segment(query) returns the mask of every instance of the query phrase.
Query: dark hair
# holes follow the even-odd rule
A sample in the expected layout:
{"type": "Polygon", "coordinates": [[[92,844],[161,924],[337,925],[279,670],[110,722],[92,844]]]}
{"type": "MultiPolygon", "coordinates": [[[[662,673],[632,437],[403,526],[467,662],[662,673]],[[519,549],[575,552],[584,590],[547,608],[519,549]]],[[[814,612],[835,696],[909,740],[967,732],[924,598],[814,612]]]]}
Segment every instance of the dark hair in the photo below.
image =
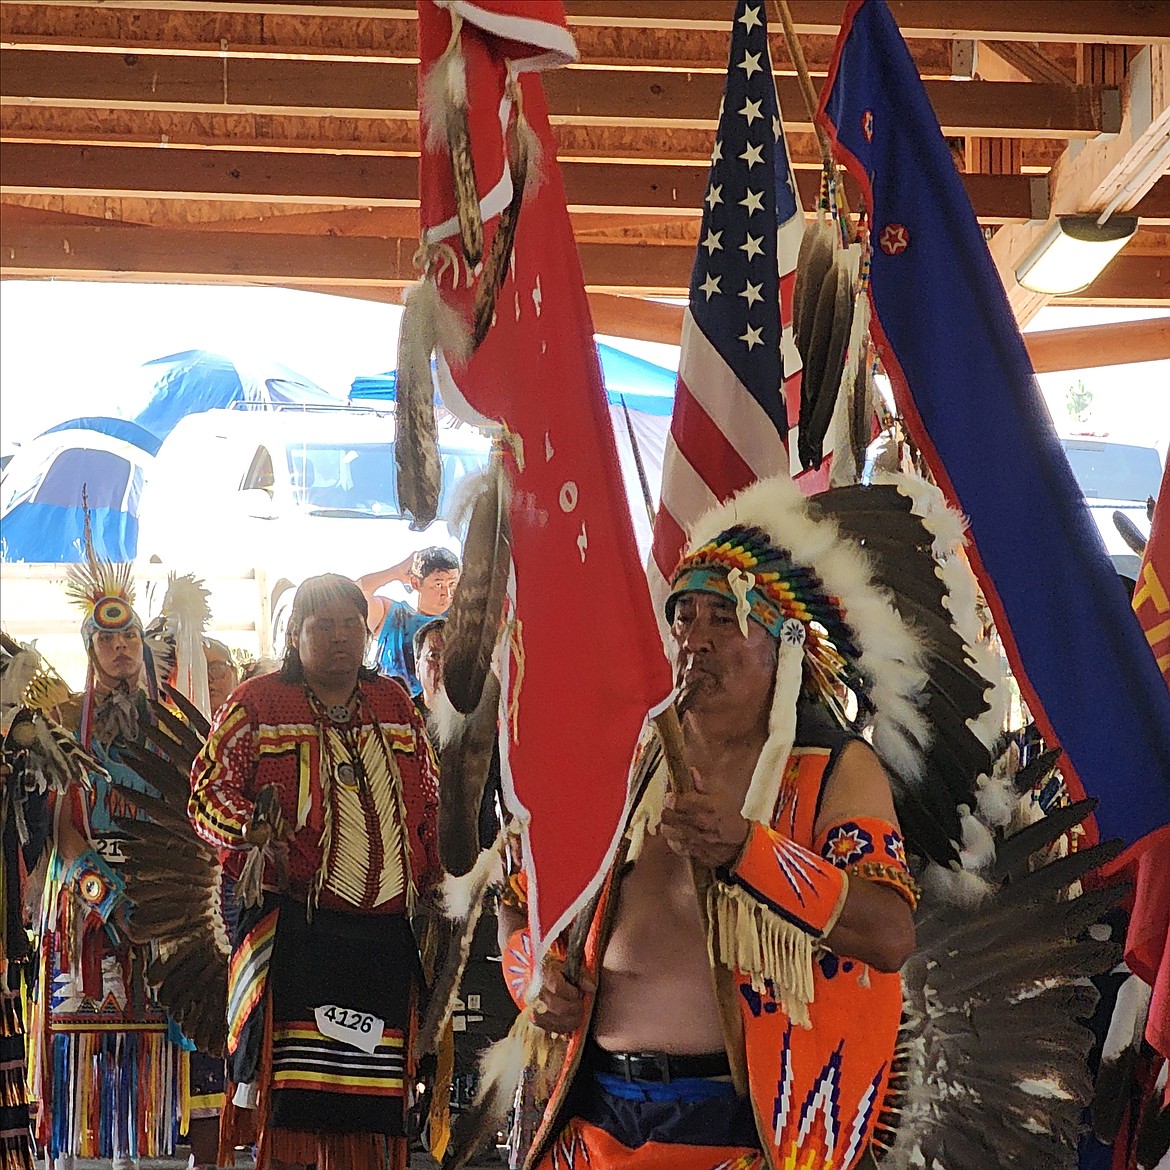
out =
{"type": "Polygon", "coordinates": [[[415,575],[421,580],[435,572],[457,571],[461,568],[459,558],[449,550],[440,546],[432,546],[421,550],[415,554],[412,567],[415,575]]]}
{"type": "MultiPolygon", "coordinates": [[[[303,682],[304,676],[299,653],[293,644],[290,635],[299,631],[308,617],[330,603],[340,601],[350,603],[365,618],[368,611],[368,603],[359,586],[352,580],[338,574],[329,573],[305,579],[296,590],[288,620],[283,661],[279,673],[284,682],[303,682]]],[[[359,671],[359,679],[376,677],[377,671],[363,666],[359,671]]]]}
{"type": "Polygon", "coordinates": [[[446,617],[436,617],[422,625],[413,635],[412,644],[416,665],[421,656],[422,649],[427,637],[433,632],[442,630],[446,623],[446,617]]]}

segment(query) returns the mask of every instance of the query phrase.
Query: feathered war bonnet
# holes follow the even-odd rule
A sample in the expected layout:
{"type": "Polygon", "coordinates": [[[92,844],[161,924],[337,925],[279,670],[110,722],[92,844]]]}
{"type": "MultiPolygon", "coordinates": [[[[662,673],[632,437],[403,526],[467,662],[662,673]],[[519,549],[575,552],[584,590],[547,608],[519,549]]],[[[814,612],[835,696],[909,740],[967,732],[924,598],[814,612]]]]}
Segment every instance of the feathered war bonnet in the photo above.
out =
{"type": "MultiPolygon", "coordinates": [[[[932,735],[941,715],[931,678],[941,661],[959,696],[955,728],[945,728],[948,752],[957,744],[977,773],[998,728],[999,713],[992,698],[997,677],[985,654],[973,648],[978,639],[973,589],[961,577],[970,574],[957,555],[963,536],[962,519],[948,510],[938,490],[921,480],[894,476],[875,486],[850,486],[807,498],[787,476],[757,482],[693,524],[685,556],[673,575],[665,609],[669,620],[682,593],[699,590],[732,600],[745,636],[749,619],[756,621],[778,639],[777,676],[770,710],[768,735],[743,806],[745,817],[768,820],[795,737],[797,702],[805,691],[845,723],[845,688],[855,693],[861,713],[870,719],[873,746],[892,775],[896,790],[917,787],[933,764],[932,735]]],[[[955,812],[931,808],[922,836],[929,837],[928,853],[948,859],[960,835],[955,812]]]]}

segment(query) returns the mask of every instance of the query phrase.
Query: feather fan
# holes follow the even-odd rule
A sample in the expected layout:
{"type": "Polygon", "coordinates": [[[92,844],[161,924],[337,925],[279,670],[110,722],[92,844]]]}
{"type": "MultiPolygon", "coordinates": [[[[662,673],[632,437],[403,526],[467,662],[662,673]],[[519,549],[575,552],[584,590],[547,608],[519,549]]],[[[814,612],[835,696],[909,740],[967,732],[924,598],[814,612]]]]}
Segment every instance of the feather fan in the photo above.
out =
{"type": "Polygon", "coordinates": [[[153,795],[113,781],[135,815],[118,822],[128,835],[123,844],[126,893],[132,907],[127,920],[127,934],[138,944],[155,944],[158,953],[145,973],[160,1002],[178,1023],[187,1037],[201,1050],[217,1056],[225,1052],[227,1023],[227,980],[230,943],[222,898],[222,872],[214,850],[196,835],[186,815],[191,761],[202,745],[207,725],[197,711],[191,725],[159,703],[152,703],[153,724],[145,727],[158,752],[132,747],[126,749],[127,762],[154,791],[153,795]]]}
{"type": "Polygon", "coordinates": [[[1076,883],[1087,870],[1118,851],[1112,842],[1044,865],[1050,844],[1091,811],[1088,803],[1062,815],[1043,819],[1006,842],[997,823],[981,820],[1000,855],[984,871],[978,901],[946,897],[948,886],[930,875],[947,872],[931,862],[922,876],[925,892],[916,919],[918,949],[903,969],[903,1024],[888,1097],[873,1140],[886,1168],[900,1170],[929,1165],[934,1170],[980,1170],[987,1166],[1074,1170],[1081,1116],[1092,1089],[1085,1062],[1092,1036],[1078,1020],[1090,1014],[1097,995],[1086,977],[1108,969],[1117,958],[1118,947],[1086,936],[1086,929],[1119,900],[1118,890],[1106,889],[1076,896],[1076,883]]]}

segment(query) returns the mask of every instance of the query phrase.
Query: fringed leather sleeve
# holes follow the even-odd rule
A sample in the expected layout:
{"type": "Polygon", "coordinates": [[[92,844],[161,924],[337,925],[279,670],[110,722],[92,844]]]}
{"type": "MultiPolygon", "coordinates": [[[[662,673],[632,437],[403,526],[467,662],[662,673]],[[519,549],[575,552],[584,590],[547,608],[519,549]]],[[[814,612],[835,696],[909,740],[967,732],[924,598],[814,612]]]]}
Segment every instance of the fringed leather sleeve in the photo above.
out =
{"type": "Polygon", "coordinates": [[[808,1005],[813,999],[813,961],[818,944],[834,928],[848,893],[847,874],[823,858],[755,821],[739,858],[729,870],[720,871],[708,894],[712,954],[721,962],[747,976],[758,991],[770,981],[786,1014],[798,1025],[809,1027],[808,1005]]]}

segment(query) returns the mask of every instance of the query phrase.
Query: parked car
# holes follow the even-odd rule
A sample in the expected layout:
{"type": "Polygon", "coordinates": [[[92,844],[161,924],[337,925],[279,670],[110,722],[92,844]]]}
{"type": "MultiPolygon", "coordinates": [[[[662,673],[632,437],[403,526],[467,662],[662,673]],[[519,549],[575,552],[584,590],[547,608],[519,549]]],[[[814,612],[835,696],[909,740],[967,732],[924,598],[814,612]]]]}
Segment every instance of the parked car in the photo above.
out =
{"type": "Polygon", "coordinates": [[[1116,442],[1096,435],[1061,437],[1061,444],[1109,554],[1118,572],[1135,579],[1141,561],[1122,538],[1113,519],[1113,512],[1120,511],[1144,534],[1148,533],[1147,499],[1158,495],[1162,473],[1162,463],[1157,448],[1116,442]]]}
{"type": "Polygon", "coordinates": [[[465,476],[486,466],[491,443],[477,431],[459,427],[439,431],[444,483],[438,519],[423,532],[412,531],[398,501],[394,456],[395,424],[393,413],[350,407],[212,410],[183,418],[162,444],[144,493],[139,536],[139,558],[159,562],[180,571],[263,571],[268,581],[274,644],[279,646],[295,586],[306,577],[332,571],[354,577],[395,564],[419,548],[438,544],[458,552],[460,544],[445,519],[453,490],[465,476]]]}

